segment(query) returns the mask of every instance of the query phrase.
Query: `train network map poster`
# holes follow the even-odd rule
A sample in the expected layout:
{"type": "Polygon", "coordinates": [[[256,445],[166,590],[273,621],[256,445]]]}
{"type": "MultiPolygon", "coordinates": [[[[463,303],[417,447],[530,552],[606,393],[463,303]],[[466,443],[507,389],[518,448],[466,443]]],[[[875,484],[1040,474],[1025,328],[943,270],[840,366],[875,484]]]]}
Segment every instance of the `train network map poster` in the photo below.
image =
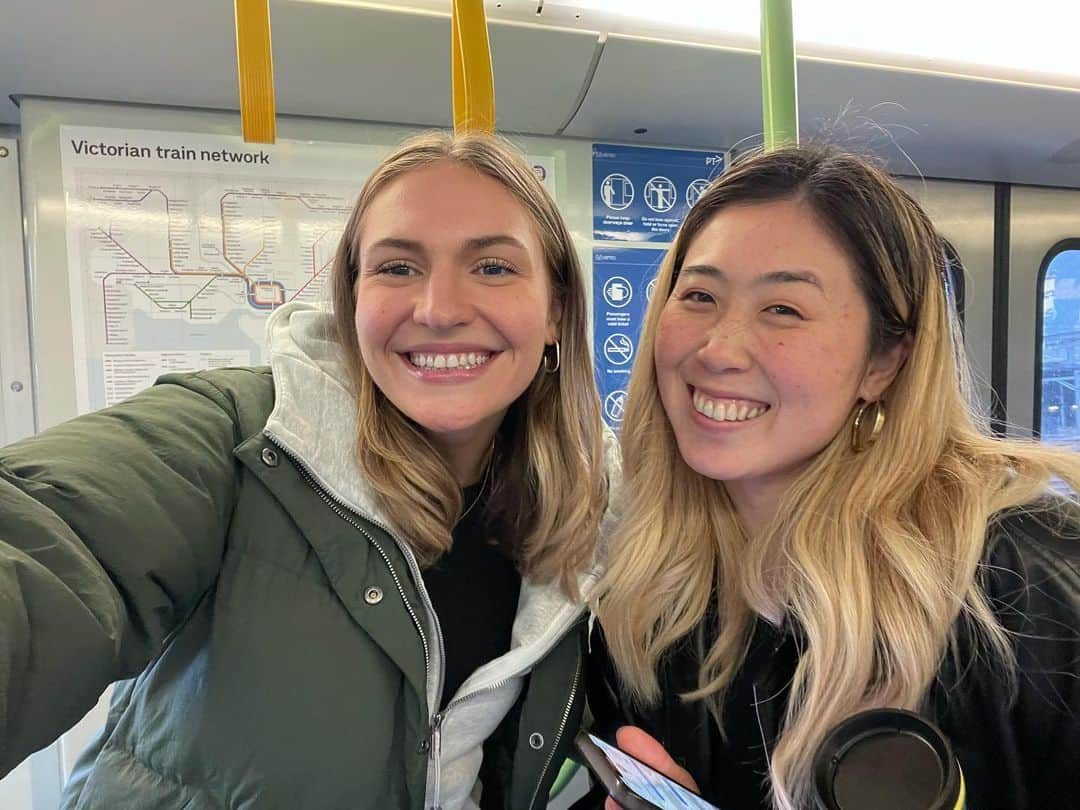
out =
{"type": "MultiPolygon", "coordinates": [[[[150,385],[160,374],[229,365],[252,365],[269,361],[264,339],[265,321],[276,307],[291,301],[323,302],[336,246],[362,184],[389,146],[279,140],[275,145],[244,143],[240,137],[158,131],[64,126],[60,129],[78,404],[80,413],[114,404],[150,385]]],[[[554,158],[531,157],[535,169],[553,190],[554,158]]]]}

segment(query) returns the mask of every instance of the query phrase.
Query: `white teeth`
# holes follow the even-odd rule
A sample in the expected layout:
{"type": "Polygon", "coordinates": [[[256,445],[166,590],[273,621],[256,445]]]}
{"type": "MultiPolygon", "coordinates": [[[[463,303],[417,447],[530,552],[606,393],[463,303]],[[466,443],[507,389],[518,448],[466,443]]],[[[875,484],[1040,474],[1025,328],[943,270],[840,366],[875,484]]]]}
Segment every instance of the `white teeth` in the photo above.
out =
{"type": "Polygon", "coordinates": [[[733,402],[724,403],[714,401],[695,391],[693,395],[693,405],[696,410],[714,421],[748,421],[762,415],[768,410],[768,406],[762,407],[752,407],[745,403],[737,404],[733,402]]]}
{"type": "Polygon", "coordinates": [[[408,358],[411,364],[419,368],[443,370],[444,369],[470,369],[485,364],[492,355],[485,353],[435,354],[409,353],[408,358]]]}

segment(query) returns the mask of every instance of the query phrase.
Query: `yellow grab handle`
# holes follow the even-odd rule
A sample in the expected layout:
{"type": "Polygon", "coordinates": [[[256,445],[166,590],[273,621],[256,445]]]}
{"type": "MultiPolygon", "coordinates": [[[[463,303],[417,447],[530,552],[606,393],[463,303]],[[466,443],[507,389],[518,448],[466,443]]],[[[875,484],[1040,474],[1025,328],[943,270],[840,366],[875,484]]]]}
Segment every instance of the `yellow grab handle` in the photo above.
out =
{"type": "Polygon", "coordinates": [[[276,135],[275,122],[275,102],[269,16],[269,0],[235,0],[235,11],[241,118],[244,141],[274,144],[276,135]]]}
{"type": "Polygon", "coordinates": [[[452,17],[452,88],[454,132],[475,131],[494,132],[495,122],[494,90],[491,57],[486,22],[482,0],[453,0],[452,17]]]}

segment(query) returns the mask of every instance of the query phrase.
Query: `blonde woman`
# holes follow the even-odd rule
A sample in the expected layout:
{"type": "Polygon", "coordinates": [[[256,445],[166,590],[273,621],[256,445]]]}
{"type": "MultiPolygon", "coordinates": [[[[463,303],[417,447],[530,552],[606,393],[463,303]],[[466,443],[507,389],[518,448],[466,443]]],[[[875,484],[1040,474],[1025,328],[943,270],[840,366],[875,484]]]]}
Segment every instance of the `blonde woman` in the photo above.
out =
{"type": "Polygon", "coordinates": [[[75,723],[110,682],[121,680],[101,738],[83,756],[65,792],[64,809],[377,808],[543,807],[582,710],[583,597],[592,583],[593,546],[607,491],[601,425],[588,348],[583,282],[570,238],[554,204],[519,153],[493,137],[429,134],[410,140],[383,161],[365,185],[343,235],[333,269],[333,313],[289,304],[271,318],[272,367],[174,375],[132,399],[0,451],[0,776],[75,723]]]}
{"type": "Polygon", "coordinates": [[[943,246],[925,214],[888,176],[860,159],[822,148],[794,148],[744,160],[716,182],[692,209],[662,269],[646,321],[622,433],[626,491],[650,496],[630,499],[612,545],[598,613],[614,670],[594,684],[590,699],[603,727],[629,723],[617,736],[623,747],[685,781],[723,809],[813,807],[811,761],[825,734],[848,716],[871,707],[901,707],[921,712],[939,724],[955,748],[967,783],[969,808],[1080,807],[1080,509],[1046,491],[1052,476],[1080,485],[1080,459],[1070,452],[988,437],[965,400],[958,332],[945,290],[943,246]]]}

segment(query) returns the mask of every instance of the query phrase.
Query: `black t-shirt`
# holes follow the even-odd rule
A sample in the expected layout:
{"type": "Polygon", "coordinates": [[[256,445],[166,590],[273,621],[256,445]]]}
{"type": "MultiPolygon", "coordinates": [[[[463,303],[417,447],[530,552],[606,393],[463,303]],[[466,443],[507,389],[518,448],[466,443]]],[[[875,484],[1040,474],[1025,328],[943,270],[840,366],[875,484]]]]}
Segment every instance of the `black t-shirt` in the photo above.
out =
{"type": "Polygon", "coordinates": [[[799,660],[799,651],[794,637],[758,618],[743,664],[729,685],[724,702],[724,735],[715,722],[709,724],[712,769],[709,777],[711,801],[723,808],[770,808],[768,759],[777,742],[774,735],[786,710],[792,679],[799,660]]]}
{"type": "Polygon", "coordinates": [[[434,565],[423,572],[423,578],[441,627],[445,653],[444,667],[445,675],[440,710],[450,702],[460,686],[477,668],[507,652],[510,647],[512,627],[517,610],[521,580],[515,564],[494,542],[497,533],[486,526],[484,497],[476,501],[483,484],[475,484],[462,491],[463,504],[467,511],[452,532],[453,542],[452,549],[434,565]]]}
{"type": "Polygon", "coordinates": [[[791,676],[798,661],[798,646],[791,634],[758,619],[742,665],[725,692],[723,735],[704,700],[684,701],[680,696],[697,688],[699,668],[706,649],[705,638],[716,638],[715,614],[710,611],[702,627],[676,644],[664,657],[658,672],[663,700],[647,707],[630,707],[615,690],[618,680],[601,631],[596,633],[591,644],[588,696],[599,734],[614,741],[616,729],[623,724],[638,725],[661,742],[671,756],[694,776],[704,799],[724,810],[767,810],[772,807],[768,794],[768,754],[776,745],[775,735],[786,707],[791,676]]]}

